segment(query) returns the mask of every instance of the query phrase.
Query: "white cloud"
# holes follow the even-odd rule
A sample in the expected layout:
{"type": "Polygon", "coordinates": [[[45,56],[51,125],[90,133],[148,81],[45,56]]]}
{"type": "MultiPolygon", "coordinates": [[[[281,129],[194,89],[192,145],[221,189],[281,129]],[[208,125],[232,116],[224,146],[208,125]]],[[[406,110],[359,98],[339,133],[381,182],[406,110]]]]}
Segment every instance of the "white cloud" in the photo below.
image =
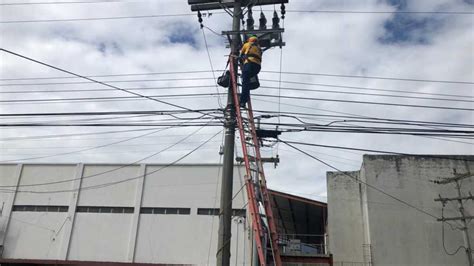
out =
{"type": "MultiPolygon", "coordinates": [[[[286,17],[284,39],[287,44],[283,51],[283,70],[286,71],[442,80],[474,81],[474,40],[472,15],[410,14],[406,16],[414,21],[433,18],[441,19],[441,24],[428,33],[419,28],[413,31],[416,36],[422,34],[429,40],[425,43],[399,42],[383,43],[379,40],[386,32],[385,24],[395,18],[394,14],[289,13],[286,17]]],[[[211,69],[196,16],[180,17],[43,23],[1,24],[1,46],[48,63],[85,75],[152,72],[167,72],[211,69]],[[184,30],[194,42],[173,43],[170,38],[184,30]]],[[[2,8],[1,15],[3,21],[14,20],[76,18],[190,13],[186,1],[138,1],[131,3],[118,3],[79,5],[50,5],[2,8]]],[[[330,133],[287,133],[281,138],[332,145],[397,151],[410,153],[473,154],[473,145],[409,136],[373,135],[330,133]]],[[[324,109],[358,115],[473,124],[472,112],[382,106],[282,99],[281,111],[331,114],[313,108],[324,109]],[[302,106],[306,108],[284,105],[285,103],[302,106]]],[[[279,154],[282,160],[277,169],[268,168],[268,178],[271,188],[299,193],[303,196],[325,196],[325,172],[328,168],[280,143],[279,154]]],[[[438,83],[426,83],[314,76],[283,75],[283,80],[287,80],[423,92],[473,96],[473,86],[438,83]]],[[[144,100],[137,102],[121,102],[70,104],[30,104],[0,105],[1,113],[133,110],[155,110],[168,109],[166,105],[144,100]]],[[[40,161],[57,162],[91,161],[96,162],[131,162],[163,147],[146,145],[152,138],[132,141],[137,147],[118,146],[72,155],[48,158],[40,161]],[[129,152],[132,148],[140,153],[129,152]]],[[[392,11],[398,8],[384,1],[294,1],[287,6],[287,10],[333,10],[392,11]]],[[[22,77],[65,76],[57,71],[2,53],[0,57],[2,61],[1,78],[22,77]]],[[[471,104],[319,93],[304,94],[282,90],[283,95],[304,96],[366,101],[381,101],[411,104],[454,106],[472,108],[471,104]]],[[[319,148],[303,148],[344,170],[356,170],[362,153],[319,148]]],[[[406,11],[472,11],[472,6],[465,1],[407,1],[406,11]]],[[[110,129],[58,128],[2,129],[1,137],[104,131],[110,129]]],[[[223,69],[228,52],[224,39],[206,30],[211,55],[214,68],[223,69]]],[[[82,140],[65,138],[52,141],[41,141],[41,147],[94,146],[110,141],[104,136],[82,140]]],[[[197,85],[212,84],[210,80],[183,81],[120,83],[120,87],[197,85]]],[[[191,99],[167,99],[172,102],[191,108],[218,108],[217,99],[208,97],[191,99]]],[[[213,142],[186,161],[196,162],[218,162],[218,143],[213,142]]],[[[32,153],[52,154],[66,151],[59,149],[45,149],[5,150],[1,160],[30,157],[32,153]]],[[[116,96],[128,96],[124,92],[109,93],[39,94],[16,97],[30,98],[116,96]]],[[[204,24],[218,32],[230,28],[230,19],[227,15],[214,13],[210,18],[204,17],[204,24]]],[[[280,51],[277,47],[264,54],[263,70],[279,70],[280,51]]],[[[143,91],[148,94],[213,93],[217,89],[207,88],[143,91]]],[[[198,144],[194,143],[179,147],[179,151],[166,153],[148,162],[172,161],[198,144]]],[[[75,88],[104,88],[99,85],[76,85],[29,87],[0,87],[1,90],[75,88]]],[[[193,77],[213,77],[210,73],[134,77],[143,79],[193,77]]],[[[37,148],[38,141],[2,142],[3,147],[37,148]]],[[[254,108],[277,110],[277,104],[259,101],[255,97],[254,108]]],[[[187,134],[194,129],[167,130],[157,135],[187,134]]],[[[278,75],[261,73],[261,78],[278,79],[278,75]]],[[[263,150],[268,156],[276,153],[276,148],[263,150]]],[[[270,90],[258,89],[258,93],[277,93],[270,90]]],[[[165,137],[170,144],[180,137],[165,137]]],[[[204,136],[190,138],[194,141],[204,141],[204,136]]],[[[209,128],[206,133],[216,132],[220,128],[209,128]]],[[[122,138],[140,134],[122,134],[122,138]]],[[[3,100],[15,97],[2,95],[3,100]]],[[[316,89],[331,89],[335,88],[312,87],[316,89]]]]}

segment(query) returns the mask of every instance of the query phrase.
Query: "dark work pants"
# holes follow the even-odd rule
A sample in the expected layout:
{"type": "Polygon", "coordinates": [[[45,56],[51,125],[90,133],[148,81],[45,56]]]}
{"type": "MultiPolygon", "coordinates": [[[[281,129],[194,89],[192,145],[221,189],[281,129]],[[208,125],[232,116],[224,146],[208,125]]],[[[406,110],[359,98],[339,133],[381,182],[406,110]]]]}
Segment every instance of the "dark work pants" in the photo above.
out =
{"type": "Polygon", "coordinates": [[[252,62],[248,62],[243,65],[242,74],[242,91],[240,99],[240,106],[244,105],[248,102],[250,95],[250,79],[255,76],[260,72],[261,66],[258,64],[252,62]]]}

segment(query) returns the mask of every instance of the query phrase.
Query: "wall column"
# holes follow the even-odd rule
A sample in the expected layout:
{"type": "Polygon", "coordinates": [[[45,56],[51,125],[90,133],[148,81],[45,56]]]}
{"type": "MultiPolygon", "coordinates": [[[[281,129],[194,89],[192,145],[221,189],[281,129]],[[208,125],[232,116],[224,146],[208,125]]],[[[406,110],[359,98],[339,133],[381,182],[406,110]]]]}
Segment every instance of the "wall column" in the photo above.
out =
{"type": "Polygon", "coordinates": [[[132,219],[131,228],[129,238],[129,245],[127,259],[128,262],[135,262],[136,243],[137,241],[139,225],[140,211],[142,203],[143,194],[144,186],[144,181],[146,173],[146,164],[141,164],[139,170],[139,174],[140,178],[137,179],[137,182],[135,198],[134,211],[132,219]]]}
{"type": "Polygon", "coordinates": [[[8,229],[11,219],[12,211],[18,190],[21,178],[23,168],[23,164],[18,164],[16,168],[14,178],[14,182],[13,182],[15,186],[14,190],[9,195],[7,199],[2,207],[1,216],[2,219],[0,227],[0,257],[3,257],[3,253],[5,245],[7,233],[8,233],[8,229]]]}
{"type": "Polygon", "coordinates": [[[83,176],[84,167],[85,166],[81,163],[76,166],[76,171],[74,179],[72,183],[71,189],[76,190],[72,192],[70,197],[67,216],[68,221],[65,222],[64,227],[64,235],[61,244],[60,252],[59,256],[59,260],[67,260],[69,253],[69,248],[72,237],[72,232],[76,215],[76,208],[78,203],[81,185],[83,176]]]}

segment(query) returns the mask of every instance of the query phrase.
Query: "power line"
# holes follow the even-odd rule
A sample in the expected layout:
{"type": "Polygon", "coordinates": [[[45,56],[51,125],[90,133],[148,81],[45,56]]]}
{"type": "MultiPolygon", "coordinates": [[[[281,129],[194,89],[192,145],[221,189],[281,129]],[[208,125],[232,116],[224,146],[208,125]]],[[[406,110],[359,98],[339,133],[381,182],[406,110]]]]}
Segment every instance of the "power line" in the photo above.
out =
{"type": "MultiPolygon", "coordinates": [[[[380,105],[391,106],[406,107],[417,108],[440,109],[445,110],[468,111],[474,111],[474,109],[470,108],[460,108],[456,107],[438,106],[421,105],[405,104],[396,103],[376,102],[361,101],[349,100],[336,99],[320,98],[306,97],[284,96],[280,96],[282,98],[298,100],[324,101],[335,102],[340,102],[357,104],[380,105]]],[[[272,95],[262,94],[252,94],[253,97],[267,97],[278,98],[279,96],[272,95]]]]}
{"type": "MultiPolygon", "coordinates": [[[[458,97],[463,98],[474,98],[473,96],[467,95],[451,94],[437,93],[433,93],[413,91],[401,90],[383,89],[371,87],[350,86],[344,85],[339,85],[323,83],[295,82],[297,81],[282,81],[283,83],[314,86],[330,87],[337,88],[352,89],[359,90],[378,91],[391,92],[409,94],[429,95],[438,96],[458,97]]],[[[276,82],[276,80],[262,79],[259,80],[264,81],[276,82]]],[[[303,89],[298,89],[301,90],[303,89]]]]}
{"type": "Polygon", "coordinates": [[[379,134],[394,134],[403,135],[426,136],[434,136],[457,137],[471,139],[474,137],[474,131],[462,130],[448,130],[405,128],[401,128],[397,127],[393,128],[385,127],[374,127],[352,126],[329,126],[325,125],[304,123],[304,124],[271,123],[270,123],[260,122],[260,125],[277,126],[281,132],[303,132],[301,131],[317,132],[350,133],[379,134]]]}
{"type": "MultiPolygon", "coordinates": [[[[128,123],[95,123],[81,124],[53,123],[48,124],[36,123],[0,123],[0,127],[159,127],[176,126],[187,127],[202,126],[204,123],[197,123],[184,125],[173,123],[161,123],[163,124],[155,123],[140,124],[128,123]]],[[[214,124],[209,124],[209,126],[222,126],[222,123],[216,123],[214,124]]]]}
{"type": "Polygon", "coordinates": [[[157,129],[155,128],[146,128],[144,129],[130,129],[126,130],[110,131],[105,131],[89,133],[84,133],[64,134],[44,135],[30,136],[22,137],[18,137],[0,138],[0,141],[12,141],[35,140],[46,139],[59,138],[70,137],[81,136],[96,135],[111,134],[126,133],[133,132],[148,131],[157,129]]]}
{"type": "MultiPolygon", "coordinates": [[[[282,89],[290,91],[301,91],[310,92],[323,93],[342,94],[351,95],[372,96],[381,97],[398,98],[409,99],[426,100],[441,101],[464,102],[474,102],[473,100],[464,100],[458,99],[440,98],[428,97],[408,96],[400,95],[386,94],[364,93],[357,92],[337,91],[322,90],[314,89],[305,89],[299,88],[281,87],[261,86],[260,88],[267,89],[271,89],[278,90],[282,89]]],[[[464,98],[470,98],[468,95],[464,98]]],[[[280,92],[279,95],[280,98],[280,92]]]]}
{"type": "Polygon", "coordinates": [[[474,127],[472,124],[449,123],[433,121],[415,120],[394,119],[388,118],[384,118],[364,116],[354,115],[330,115],[309,113],[291,112],[285,111],[287,112],[279,112],[267,110],[254,110],[254,112],[269,114],[274,115],[289,115],[317,117],[323,117],[334,118],[342,119],[365,119],[368,121],[382,121],[404,124],[408,123],[423,126],[433,125],[436,126],[448,126],[469,127],[474,127]]]}
{"type": "MultiPolygon", "coordinates": [[[[339,120],[330,120],[337,122],[346,122],[346,119],[350,119],[350,121],[363,122],[368,122],[372,123],[377,122],[383,122],[406,125],[406,124],[424,126],[442,126],[465,127],[474,127],[473,125],[469,124],[451,123],[434,121],[416,120],[396,119],[373,117],[350,115],[333,115],[309,113],[282,111],[273,111],[269,110],[255,109],[254,113],[266,114],[272,117],[281,115],[284,116],[294,116],[302,118],[307,117],[322,117],[335,119],[339,120]]],[[[190,112],[183,110],[142,110],[138,111],[110,111],[88,112],[65,112],[43,113],[8,113],[0,114],[0,117],[20,117],[24,116],[28,117],[55,116],[97,116],[120,115],[143,115],[145,114],[156,115],[185,114],[190,112]]],[[[208,112],[221,113],[222,109],[197,109],[192,112],[208,112]]]]}
{"type": "MultiPolygon", "coordinates": [[[[102,184],[85,187],[81,187],[77,189],[62,190],[44,191],[34,191],[16,190],[16,192],[21,193],[49,194],[58,193],[62,193],[87,190],[98,189],[115,185],[146,177],[157,172],[167,168],[176,164],[180,161],[187,157],[205,145],[221,132],[219,131],[208,139],[202,143],[192,150],[188,152],[184,155],[180,157],[176,160],[155,170],[146,173],[141,175],[121,180],[113,182],[104,183],[102,184]]],[[[15,193],[15,190],[1,189],[2,192],[15,193]]]]}
{"type": "MultiPolygon", "coordinates": [[[[427,129],[405,128],[373,127],[351,126],[331,126],[316,124],[305,123],[301,124],[277,123],[271,123],[261,122],[260,124],[264,126],[278,126],[282,132],[299,132],[303,131],[316,132],[324,132],[341,133],[386,134],[408,135],[419,136],[430,136],[472,139],[473,137],[473,131],[461,130],[443,130],[427,129]]],[[[137,123],[132,123],[6,123],[0,124],[0,126],[7,127],[136,127],[165,127],[172,126],[187,127],[202,126],[204,123],[190,123],[186,124],[166,123],[137,123]]],[[[206,125],[210,127],[213,126],[222,126],[222,121],[212,123],[208,122],[206,125]]]]}
{"type": "Polygon", "coordinates": [[[58,4],[90,4],[109,3],[127,3],[127,2],[120,0],[98,0],[94,1],[61,1],[41,2],[30,2],[10,3],[0,3],[0,6],[16,6],[35,5],[39,5],[58,4]]]}
{"type": "MultiPolygon", "coordinates": [[[[58,90],[35,90],[21,91],[17,90],[13,91],[6,91],[0,92],[0,94],[23,94],[46,93],[53,93],[86,92],[104,92],[115,91],[112,89],[60,89],[58,90]]],[[[215,87],[212,85],[190,85],[186,86],[174,86],[152,87],[139,87],[125,88],[130,91],[151,90],[158,90],[181,89],[189,89],[202,88],[206,88],[215,87]]]]}
{"type": "MultiPolygon", "coordinates": [[[[157,72],[135,73],[127,73],[115,74],[93,75],[88,75],[86,76],[90,78],[105,77],[114,77],[135,76],[139,76],[162,75],[168,75],[183,74],[204,73],[208,73],[211,71],[207,70],[192,70],[188,71],[179,71],[161,72],[157,72]]],[[[60,79],[77,79],[77,77],[63,76],[55,76],[51,77],[33,77],[11,78],[1,78],[0,81],[8,81],[29,80],[37,80],[60,79]]],[[[219,70],[214,70],[217,71],[221,71],[219,70]]]]}
{"type": "MultiPolygon", "coordinates": [[[[82,116],[86,115],[90,116],[90,115],[94,116],[115,115],[130,115],[143,114],[162,115],[183,114],[190,113],[190,112],[186,110],[168,110],[160,111],[110,111],[88,112],[68,112],[46,113],[30,113],[0,114],[0,117],[8,117],[27,116],[31,117],[38,116],[82,116]]],[[[194,109],[191,113],[197,112],[217,112],[221,109],[194,109]]]]}
{"type": "MultiPolygon", "coordinates": [[[[42,104],[63,104],[67,103],[71,104],[92,103],[108,103],[137,101],[138,100],[144,100],[142,99],[136,98],[132,98],[128,99],[127,98],[123,99],[117,99],[93,100],[73,101],[75,100],[71,101],[63,100],[65,101],[41,102],[22,102],[4,103],[0,105],[23,105],[42,104]]],[[[217,97],[217,95],[212,95],[214,96],[194,96],[180,97],[183,98],[189,98],[187,99],[193,98],[197,99],[198,98],[202,98],[217,97]]],[[[171,97],[163,97],[163,99],[174,99],[171,97]]],[[[175,100],[179,100],[180,99],[174,98],[175,100]]]]}
{"type": "MultiPolygon", "coordinates": [[[[0,103],[7,103],[28,102],[68,102],[72,101],[95,100],[101,100],[124,99],[137,99],[141,100],[144,98],[140,96],[111,96],[107,97],[89,97],[67,98],[60,98],[26,99],[1,100],[0,99],[0,103]]],[[[171,97],[175,99],[181,97],[181,98],[199,96],[209,96],[222,95],[215,93],[194,93],[192,94],[170,94],[158,95],[146,96],[146,99],[153,98],[151,99],[162,98],[167,98],[171,97]]]]}
{"type": "MultiPolygon", "coordinates": [[[[372,76],[351,75],[341,74],[328,73],[316,72],[312,73],[308,72],[282,72],[282,74],[295,75],[325,76],[332,77],[354,78],[361,79],[376,79],[387,80],[404,81],[417,82],[440,83],[446,83],[474,85],[473,81],[440,80],[422,79],[406,78],[394,77],[372,76]]],[[[104,75],[88,75],[86,76],[92,78],[97,77],[112,77],[135,76],[164,75],[167,74],[178,74],[201,73],[209,73],[209,70],[198,70],[196,71],[185,71],[163,72],[153,72],[131,73],[112,74],[104,75]]],[[[12,78],[4,78],[0,79],[0,81],[27,80],[33,80],[56,79],[72,79],[76,77],[72,77],[57,76],[55,77],[34,77],[12,78]]],[[[261,73],[268,73],[279,74],[279,71],[263,70],[262,69],[261,73]]],[[[217,72],[221,72],[224,70],[214,70],[217,72]]]]}
{"type": "Polygon", "coordinates": [[[62,22],[70,22],[91,21],[110,20],[133,19],[140,19],[157,18],[176,17],[191,16],[195,16],[192,14],[182,13],[180,14],[163,14],[149,15],[127,16],[104,17],[86,18],[78,18],[60,19],[56,19],[22,20],[18,20],[0,21],[0,24],[9,24],[30,23],[39,23],[62,22]]]}
{"type": "MultiPolygon", "coordinates": [[[[372,76],[350,75],[333,74],[327,73],[319,73],[297,72],[282,72],[283,74],[294,75],[304,75],[317,76],[340,77],[346,78],[369,79],[390,80],[401,81],[422,82],[437,83],[460,84],[466,85],[470,85],[474,84],[474,82],[470,81],[463,81],[441,80],[418,79],[410,78],[398,78],[390,77],[372,76]]],[[[277,71],[263,71],[261,72],[268,73],[274,73],[279,74],[279,72],[277,71]]]]}
{"type": "MultiPolygon", "coordinates": [[[[316,86],[361,90],[376,91],[382,91],[408,94],[423,95],[444,96],[462,98],[474,98],[474,97],[468,95],[433,93],[399,90],[394,90],[362,87],[330,84],[314,83],[264,79],[259,80],[263,81],[294,84],[316,86]]],[[[437,98],[421,97],[386,94],[377,94],[361,93],[338,91],[331,91],[300,88],[284,87],[283,89],[290,91],[296,91],[321,92],[343,94],[350,94],[386,97],[407,98],[433,100],[458,101],[469,101],[467,100],[459,100],[443,98],[437,98]]],[[[91,92],[108,91],[112,89],[61,89],[59,90],[26,90],[0,91],[0,94],[24,94],[47,93],[56,93],[61,92],[65,93],[82,92],[91,92]]],[[[110,81],[102,81],[108,83],[119,83],[142,82],[169,81],[215,80],[215,78],[184,78],[180,79],[146,79],[110,81]]],[[[26,83],[0,84],[0,86],[31,86],[36,85],[40,86],[49,85],[63,85],[88,84],[92,82],[51,82],[49,83],[26,83]]],[[[181,89],[204,88],[213,87],[213,85],[194,85],[190,86],[175,86],[155,87],[133,88],[126,88],[129,90],[144,90],[167,89],[181,89]]],[[[268,86],[262,86],[259,88],[270,89],[276,89],[276,87],[268,86]]],[[[277,89],[281,90],[281,84],[277,89]]]]}
{"type": "MultiPolygon", "coordinates": [[[[67,145],[59,146],[60,145],[54,146],[38,146],[18,147],[18,145],[14,145],[11,147],[3,146],[2,149],[11,151],[16,150],[20,151],[31,150],[46,150],[65,149],[84,148],[93,147],[90,145],[83,145],[65,146],[67,145]]],[[[162,145],[173,143],[169,141],[156,141],[154,142],[142,142],[134,144],[119,144],[110,147],[113,148],[124,148],[129,149],[126,147],[142,147],[149,148],[159,146],[164,146],[162,145]]],[[[190,141],[185,142],[187,144],[198,143],[195,141],[190,141]]],[[[153,138],[153,136],[149,137],[144,137],[139,139],[143,140],[146,138],[153,138]]],[[[166,135],[161,135],[158,137],[162,138],[166,136],[166,135]]],[[[195,134],[198,135],[210,135],[208,134],[195,134]]],[[[167,135],[169,137],[177,137],[175,136],[167,135]]],[[[16,155],[16,153],[12,153],[9,155],[16,155]]],[[[7,155],[7,153],[2,153],[2,155],[7,155]]],[[[210,141],[213,142],[218,143],[218,141],[210,141]]],[[[139,151],[146,151],[146,149],[139,151]]],[[[127,149],[126,152],[130,152],[127,149]]],[[[134,149],[133,151],[138,151],[134,149]]]]}
{"type": "MultiPolygon", "coordinates": [[[[18,183],[18,187],[33,187],[40,186],[57,184],[70,182],[75,181],[81,179],[81,180],[96,177],[108,173],[113,172],[138,163],[151,158],[180,144],[204,128],[205,126],[199,128],[190,134],[179,140],[171,145],[152,154],[144,157],[131,163],[127,164],[102,172],[82,177],[63,180],[43,183],[28,184],[22,185],[18,183]]],[[[0,186],[1,188],[16,187],[16,186],[0,186]]],[[[153,134],[157,132],[151,133],[153,134]]],[[[128,139],[127,141],[132,139],[128,139]]]]}
{"type": "MultiPolygon", "coordinates": [[[[398,155],[411,156],[421,156],[417,154],[402,153],[400,152],[389,151],[383,150],[365,149],[361,148],[347,147],[330,145],[326,145],[310,143],[300,142],[290,141],[278,140],[285,143],[286,144],[292,144],[310,146],[326,148],[337,149],[356,151],[369,152],[381,153],[398,155]]],[[[458,160],[467,161],[471,161],[473,160],[465,159],[458,159],[454,156],[433,155],[429,155],[429,157],[436,158],[445,159],[458,160]]]]}
{"type": "Polygon", "coordinates": [[[473,12],[459,11],[379,11],[349,10],[288,10],[285,12],[292,13],[323,13],[346,14],[430,14],[451,15],[473,15],[474,13],[473,12]]]}
{"type": "Polygon", "coordinates": [[[351,175],[346,172],[344,172],[320,159],[284,141],[280,141],[292,148],[298,151],[303,154],[304,154],[317,161],[335,170],[340,173],[349,177],[358,183],[361,183],[397,201],[411,208],[429,216],[435,219],[438,219],[438,217],[422,209],[411,204],[406,201],[399,198],[390,194],[379,188],[368,183],[358,179],[358,178],[351,175]]]}
{"type": "MultiPolygon", "coordinates": [[[[201,29],[205,46],[209,62],[211,70],[212,76],[213,74],[213,79],[216,90],[216,91],[219,95],[219,91],[218,86],[216,82],[217,82],[215,75],[211,57],[208,45],[207,40],[203,27],[201,27],[201,29]]],[[[218,104],[222,109],[223,107],[223,105],[221,101],[220,97],[217,97],[218,104]]]]}
{"type": "MultiPolygon", "coordinates": [[[[112,83],[120,83],[141,82],[145,82],[166,81],[185,81],[206,80],[212,80],[213,78],[194,77],[196,78],[177,78],[155,79],[150,79],[128,80],[109,80],[103,81],[101,82],[112,83]]],[[[89,84],[94,82],[86,81],[77,81],[75,82],[63,82],[31,83],[14,83],[0,84],[0,86],[34,86],[55,85],[68,85],[85,84],[89,84]]]]}
{"type": "MultiPolygon", "coordinates": [[[[29,102],[33,103],[44,102],[60,102],[60,103],[76,101],[86,101],[90,100],[97,101],[122,100],[126,99],[131,100],[153,99],[162,102],[161,100],[157,100],[156,98],[160,98],[173,97],[171,98],[184,97],[218,96],[222,93],[196,93],[194,94],[183,94],[161,95],[152,95],[148,96],[137,94],[141,96],[121,96],[99,97],[62,98],[62,99],[53,98],[31,99],[0,100],[0,103],[20,103],[29,102]]],[[[265,94],[253,94],[254,97],[265,97],[280,98],[296,100],[326,101],[333,102],[340,102],[358,104],[380,105],[416,108],[441,109],[444,110],[470,111],[474,111],[472,108],[466,108],[442,106],[423,105],[405,104],[398,103],[378,102],[361,101],[337,99],[293,96],[279,95],[281,96],[265,94]]],[[[179,107],[180,108],[185,108],[178,105],[167,102],[165,102],[166,104],[179,107]]],[[[453,100],[450,101],[462,101],[473,102],[466,100],[453,100]]],[[[442,100],[438,98],[430,98],[432,99],[442,100]]],[[[124,90],[126,91],[135,94],[129,90],[124,90]]],[[[192,109],[186,108],[187,111],[192,109]]],[[[351,94],[358,94],[356,93],[348,93],[351,94]]]]}
{"type": "MultiPolygon", "coordinates": [[[[151,132],[149,132],[123,140],[102,144],[97,146],[79,150],[76,151],[66,152],[50,155],[25,158],[9,160],[4,160],[0,161],[0,163],[19,161],[25,161],[41,159],[68,155],[82,152],[106,147],[125,142],[154,134],[162,131],[168,129],[175,127],[176,126],[169,126],[169,127],[158,129],[151,132]]],[[[185,121],[183,124],[186,123],[185,121]]]]}
{"type": "Polygon", "coordinates": [[[4,51],[5,52],[16,56],[36,63],[68,74],[81,78],[112,88],[123,92],[126,92],[133,95],[144,98],[164,104],[179,108],[180,109],[191,110],[191,109],[176,104],[168,103],[168,102],[156,99],[137,93],[108,84],[91,78],[81,75],[75,73],[55,66],[45,63],[29,57],[7,50],[3,48],[0,48],[0,51],[4,51]]]}

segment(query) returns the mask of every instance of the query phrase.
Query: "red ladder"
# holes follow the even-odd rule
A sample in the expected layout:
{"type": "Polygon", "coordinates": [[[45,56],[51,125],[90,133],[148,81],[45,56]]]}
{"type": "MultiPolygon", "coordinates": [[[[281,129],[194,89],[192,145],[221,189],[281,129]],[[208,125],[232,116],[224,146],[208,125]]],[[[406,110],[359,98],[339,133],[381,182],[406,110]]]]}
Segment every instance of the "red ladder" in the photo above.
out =
{"type": "Polygon", "coordinates": [[[276,266],[282,266],[278,244],[278,236],[272,210],[269,193],[267,188],[263,165],[261,158],[258,139],[257,140],[256,130],[254,122],[251,101],[248,101],[248,109],[243,108],[239,108],[239,102],[237,81],[234,72],[234,58],[230,56],[230,63],[231,83],[235,106],[236,106],[236,115],[240,136],[246,171],[245,179],[249,210],[251,216],[253,233],[255,238],[259,260],[261,266],[270,265],[267,263],[265,248],[267,244],[265,230],[266,227],[263,222],[262,217],[266,217],[269,233],[269,241],[271,253],[276,266]],[[263,205],[264,212],[261,211],[260,204],[263,205]],[[243,117],[242,113],[246,114],[243,117]]]}

